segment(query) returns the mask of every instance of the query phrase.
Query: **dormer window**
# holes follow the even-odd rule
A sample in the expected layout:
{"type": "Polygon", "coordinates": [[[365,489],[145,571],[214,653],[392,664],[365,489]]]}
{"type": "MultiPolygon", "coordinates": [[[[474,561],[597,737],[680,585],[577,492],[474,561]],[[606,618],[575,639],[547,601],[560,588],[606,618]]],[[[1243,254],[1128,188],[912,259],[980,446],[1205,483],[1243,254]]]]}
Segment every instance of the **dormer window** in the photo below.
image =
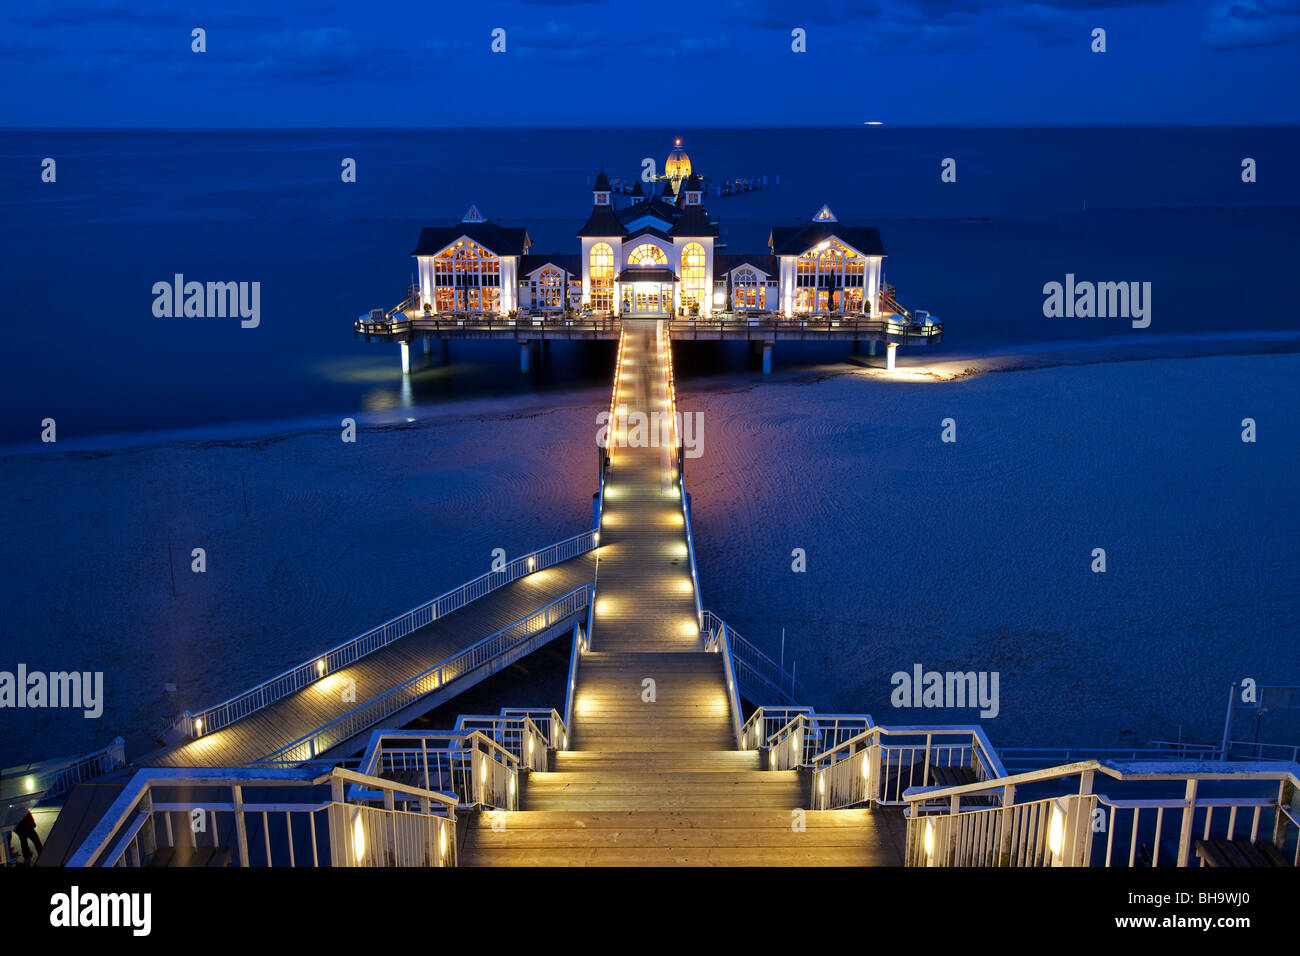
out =
{"type": "Polygon", "coordinates": [[[610,192],[595,192],[595,205],[608,205],[610,200],[610,192]]]}

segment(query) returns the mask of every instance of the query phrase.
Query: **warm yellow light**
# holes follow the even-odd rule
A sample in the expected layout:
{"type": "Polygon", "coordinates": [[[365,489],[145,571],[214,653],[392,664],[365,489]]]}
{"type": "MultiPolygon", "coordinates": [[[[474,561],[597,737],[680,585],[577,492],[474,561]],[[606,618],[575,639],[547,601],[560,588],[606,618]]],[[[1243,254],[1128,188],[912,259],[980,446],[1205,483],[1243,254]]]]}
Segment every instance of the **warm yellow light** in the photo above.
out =
{"type": "Polygon", "coordinates": [[[480,781],[485,784],[487,777],[487,758],[483,756],[480,766],[480,781]]]}
{"type": "Polygon", "coordinates": [[[196,734],[202,734],[203,722],[201,718],[196,718],[194,724],[196,734]]]}
{"type": "Polygon", "coordinates": [[[530,556],[528,559],[528,566],[531,571],[535,567],[535,558],[530,556]]]}
{"type": "Polygon", "coordinates": [[[317,661],[317,667],[318,675],[324,673],[325,663],[323,659],[317,661]]]}
{"type": "Polygon", "coordinates": [[[508,779],[508,796],[513,798],[515,786],[515,778],[513,774],[511,774],[508,779]]]}
{"type": "Polygon", "coordinates": [[[530,762],[533,756],[534,748],[534,742],[531,736],[528,739],[527,756],[530,762]]]}
{"type": "Polygon", "coordinates": [[[440,856],[445,857],[447,852],[447,827],[445,823],[440,824],[439,831],[440,856]]]}
{"type": "Polygon", "coordinates": [[[28,776],[30,777],[25,778],[25,787],[28,793],[34,792],[36,788],[36,781],[34,777],[28,776]]]}
{"type": "Polygon", "coordinates": [[[824,795],[825,787],[824,785],[825,781],[825,777],[824,773],[818,775],[818,787],[819,795],[824,795]]]}
{"type": "Polygon", "coordinates": [[[1052,808],[1048,833],[1049,848],[1054,855],[1060,855],[1063,842],[1065,820],[1059,806],[1054,804],[1052,808]]]}
{"type": "Polygon", "coordinates": [[[934,834],[932,821],[927,820],[925,827],[923,839],[923,845],[924,851],[927,857],[932,857],[934,848],[934,834]]]}
{"type": "Polygon", "coordinates": [[[863,750],[862,771],[862,776],[865,781],[869,779],[870,768],[868,756],[869,751],[863,750]]]}
{"type": "Polygon", "coordinates": [[[691,618],[684,621],[681,626],[681,633],[685,636],[699,635],[699,626],[695,619],[691,618]]]}
{"type": "Polygon", "coordinates": [[[357,863],[361,863],[365,850],[365,841],[364,828],[359,810],[354,820],[353,835],[353,842],[354,858],[357,863]]]}

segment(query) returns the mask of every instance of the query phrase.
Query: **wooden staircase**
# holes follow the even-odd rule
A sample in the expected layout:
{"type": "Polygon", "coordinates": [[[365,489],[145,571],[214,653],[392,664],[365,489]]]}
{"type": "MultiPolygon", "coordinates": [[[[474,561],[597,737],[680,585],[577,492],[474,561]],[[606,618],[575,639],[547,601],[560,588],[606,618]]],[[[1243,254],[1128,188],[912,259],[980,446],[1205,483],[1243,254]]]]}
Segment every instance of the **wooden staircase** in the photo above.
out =
{"type": "MultiPolygon", "coordinates": [[[[902,865],[904,838],[902,815],[858,810],[807,811],[806,780],[797,772],[760,770],[759,752],[738,750],[721,655],[702,651],[680,501],[665,474],[674,459],[657,448],[616,448],[607,479],[591,650],[581,657],[575,686],[569,750],[553,753],[549,771],[528,774],[520,790],[520,811],[485,812],[470,822],[459,860],[461,865],[499,866],[626,865],[902,865]]],[[[623,322],[623,366],[616,382],[615,404],[647,411],[664,406],[668,375],[652,322],[623,322]]]]}

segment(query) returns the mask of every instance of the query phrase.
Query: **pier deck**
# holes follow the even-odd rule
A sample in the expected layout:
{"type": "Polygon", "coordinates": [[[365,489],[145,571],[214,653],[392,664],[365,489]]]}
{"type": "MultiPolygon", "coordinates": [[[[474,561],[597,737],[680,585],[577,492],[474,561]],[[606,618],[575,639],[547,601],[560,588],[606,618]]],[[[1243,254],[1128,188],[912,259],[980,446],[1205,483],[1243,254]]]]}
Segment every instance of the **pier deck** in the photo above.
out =
{"type": "MultiPolygon", "coordinates": [[[[904,827],[901,813],[866,811],[809,811],[806,778],[797,772],[761,770],[759,752],[738,750],[722,656],[702,649],[675,456],[670,447],[621,447],[627,436],[615,434],[606,480],[590,651],[581,657],[576,675],[570,749],[555,753],[551,771],[530,773],[522,786],[520,810],[480,816],[468,832],[460,864],[494,866],[572,865],[900,865],[903,859],[904,827]]],[[[673,412],[666,330],[653,321],[626,321],[612,404],[632,412],[673,412]]]]}
{"type": "Polygon", "coordinates": [[[187,766],[234,767],[256,761],[303,737],[354,707],[385,692],[459,652],[492,633],[524,617],[575,588],[593,581],[595,554],[587,553],[506,584],[469,604],[364,657],[353,664],[219,730],[144,757],[138,763],[144,766],[187,766]],[[355,701],[344,701],[342,690],[347,680],[355,681],[355,701]]]}

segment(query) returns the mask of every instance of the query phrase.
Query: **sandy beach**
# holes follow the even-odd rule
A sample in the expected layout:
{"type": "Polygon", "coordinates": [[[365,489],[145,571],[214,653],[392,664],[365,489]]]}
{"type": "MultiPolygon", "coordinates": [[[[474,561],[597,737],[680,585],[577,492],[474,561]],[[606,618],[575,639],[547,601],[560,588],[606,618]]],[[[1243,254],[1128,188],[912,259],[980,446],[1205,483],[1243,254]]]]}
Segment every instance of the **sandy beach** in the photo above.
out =
{"type": "MultiPolygon", "coordinates": [[[[678,383],[681,407],[704,414],[704,456],[687,464],[704,603],[775,657],[785,628],[787,650],[818,709],[871,712],[879,723],[975,722],[975,710],[894,710],[889,675],[913,668],[1000,672],[1001,713],[984,724],[996,745],[1139,745],[1154,737],[1217,738],[1228,683],[1238,678],[1300,681],[1300,603],[1295,590],[1300,519],[1290,504],[1300,452],[1296,423],[1300,356],[1290,353],[1090,362],[996,372],[998,361],[893,377],[849,364],[814,374],[678,383]],[[1259,441],[1240,441],[1245,416],[1258,420],[1259,441]],[[794,548],[807,550],[807,572],[790,570],[794,548]],[[943,419],[955,419],[957,442],[940,442],[943,419]],[[1106,549],[1107,573],[1089,570],[1097,547],[1106,549]]],[[[447,404],[413,422],[365,428],[350,446],[331,428],[247,441],[180,441],[127,450],[16,455],[0,460],[0,500],[9,572],[1,579],[10,667],[106,672],[105,714],[91,721],[76,712],[19,710],[7,713],[0,765],[88,750],[122,734],[139,755],[164,712],[216,702],[486,570],[494,547],[512,556],[586,528],[595,484],[594,429],[607,392],[590,389],[447,404]],[[206,549],[207,572],[189,570],[194,547],[206,549]]]]}

